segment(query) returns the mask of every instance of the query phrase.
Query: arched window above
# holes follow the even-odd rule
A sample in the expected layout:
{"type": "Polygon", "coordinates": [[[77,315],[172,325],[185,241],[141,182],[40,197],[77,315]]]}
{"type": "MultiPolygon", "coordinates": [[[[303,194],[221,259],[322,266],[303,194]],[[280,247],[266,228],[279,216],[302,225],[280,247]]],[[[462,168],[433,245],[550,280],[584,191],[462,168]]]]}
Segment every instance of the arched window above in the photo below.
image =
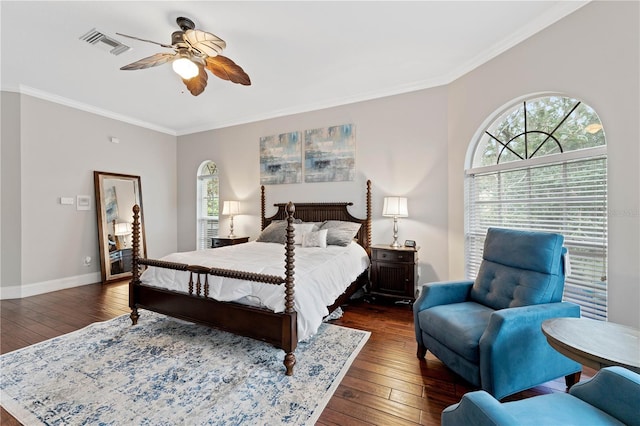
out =
{"type": "Polygon", "coordinates": [[[200,249],[210,248],[212,239],[218,233],[219,221],[219,177],[216,163],[212,161],[206,161],[201,164],[198,171],[197,182],[197,248],[200,249]]]}
{"type": "Polygon", "coordinates": [[[558,96],[546,96],[533,98],[514,104],[495,117],[473,142],[470,168],[465,171],[465,253],[468,279],[476,276],[481,261],[485,235],[489,227],[499,227],[554,232],[564,235],[569,255],[571,270],[565,281],[564,299],[581,305],[582,316],[607,320],[607,155],[604,129],[596,112],[583,102],[573,98],[558,96]]]}
{"type": "Polygon", "coordinates": [[[606,145],[603,127],[597,114],[591,107],[576,99],[558,96],[548,96],[525,101],[510,108],[495,120],[484,132],[482,137],[477,143],[473,160],[473,168],[536,158],[554,154],[606,145]]]}

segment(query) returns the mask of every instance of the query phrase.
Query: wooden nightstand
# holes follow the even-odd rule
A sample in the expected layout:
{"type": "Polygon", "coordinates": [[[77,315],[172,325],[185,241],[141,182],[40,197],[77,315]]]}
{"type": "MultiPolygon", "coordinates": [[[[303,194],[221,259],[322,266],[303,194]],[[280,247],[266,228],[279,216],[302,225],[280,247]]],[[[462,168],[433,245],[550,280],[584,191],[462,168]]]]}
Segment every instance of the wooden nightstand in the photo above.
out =
{"type": "Polygon", "coordinates": [[[225,246],[240,244],[248,242],[249,237],[212,237],[212,248],[217,248],[225,246]]]}
{"type": "Polygon", "coordinates": [[[111,251],[109,254],[110,260],[111,269],[110,273],[113,275],[132,271],[132,248],[123,248],[123,249],[111,251]]]}
{"type": "Polygon", "coordinates": [[[394,248],[387,245],[374,245],[371,247],[372,253],[371,276],[371,283],[370,294],[405,300],[410,299],[411,301],[415,300],[415,289],[418,278],[418,253],[419,247],[412,248],[404,247],[394,248]]]}

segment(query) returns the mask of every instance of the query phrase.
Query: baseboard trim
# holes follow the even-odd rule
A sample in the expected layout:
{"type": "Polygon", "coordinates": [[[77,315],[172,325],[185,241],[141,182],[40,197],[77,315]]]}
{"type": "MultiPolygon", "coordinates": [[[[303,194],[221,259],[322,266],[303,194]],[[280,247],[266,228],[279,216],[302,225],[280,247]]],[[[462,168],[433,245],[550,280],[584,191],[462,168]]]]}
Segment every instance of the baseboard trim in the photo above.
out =
{"type": "Polygon", "coordinates": [[[20,286],[16,286],[0,287],[0,300],[13,299],[18,299],[37,295],[70,288],[77,287],[89,284],[93,284],[101,282],[101,274],[97,272],[92,273],[36,283],[27,284],[20,286]]]}

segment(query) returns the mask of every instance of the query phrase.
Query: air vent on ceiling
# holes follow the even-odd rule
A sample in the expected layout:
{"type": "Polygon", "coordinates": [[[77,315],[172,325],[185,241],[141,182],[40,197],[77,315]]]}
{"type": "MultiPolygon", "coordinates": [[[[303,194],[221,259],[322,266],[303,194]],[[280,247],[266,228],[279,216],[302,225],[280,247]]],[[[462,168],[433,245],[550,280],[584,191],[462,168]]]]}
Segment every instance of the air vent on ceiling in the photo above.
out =
{"type": "Polygon", "coordinates": [[[87,33],[80,37],[80,40],[83,40],[95,46],[100,47],[110,52],[111,54],[118,55],[127,51],[131,48],[123,44],[116,40],[112,38],[107,36],[94,28],[87,32],[87,33]]]}

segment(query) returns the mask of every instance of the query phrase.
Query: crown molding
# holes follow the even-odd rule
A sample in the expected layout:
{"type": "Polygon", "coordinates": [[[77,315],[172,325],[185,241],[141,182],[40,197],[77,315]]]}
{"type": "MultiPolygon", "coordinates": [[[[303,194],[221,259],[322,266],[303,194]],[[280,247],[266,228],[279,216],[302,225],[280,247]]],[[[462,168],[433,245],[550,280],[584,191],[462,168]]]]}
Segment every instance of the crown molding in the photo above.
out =
{"type": "Polygon", "coordinates": [[[445,85],[451,82],[444,79],[434,79],[413,82],[409,84],[395,86],[384,90],[380,90],[327,100],[320,102],[301,104],[295,106],[266,113],[253,115],[239,118],[236,120],[220,121],[213,124],[207,124],[181,129],[177,131],[177,136],[182,136],[205,131],[213,130],[265,120],[298,114],[305,113],[362,102],[433,88],[445,85]]]}
{"type": "Polygon", "coordinates": [[[15,92],[45,100],[80,110],[98,115],[144,128],[175,136],[177,135],[175,130],[170,128],[164,127],[111,111],[100,108],[64,97],[43,91],[21,84],[15,92]]]}

